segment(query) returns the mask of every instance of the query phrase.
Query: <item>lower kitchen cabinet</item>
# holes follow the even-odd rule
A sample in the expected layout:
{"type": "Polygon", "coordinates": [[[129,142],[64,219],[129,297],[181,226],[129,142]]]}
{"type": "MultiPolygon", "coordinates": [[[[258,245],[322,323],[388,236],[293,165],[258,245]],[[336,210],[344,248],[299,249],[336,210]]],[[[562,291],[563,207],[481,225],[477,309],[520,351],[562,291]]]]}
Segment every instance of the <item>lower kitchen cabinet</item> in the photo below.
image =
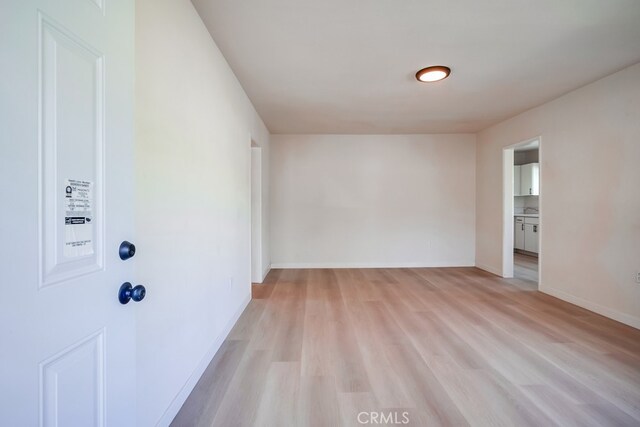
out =
{"type": "Polygon", "coordinates": [[[524,217],[515,217],[514,226],[514,249],[525,250],[525,236],[524,217]]]}
{"type": "Polygon", "coordinates": [[[538,253],[539,249],[538,229],[539,225],[533,224],[525,224],[524,239],[524,250],[531,252],[538,253]]]}
{"type": "Polygon", "coordinates": [[[534,253],[539,253],[539,230],[540,232],[539,218],[527,217],[518,217],[516,216],[514,220],[514,249],[523,250],[534,253]]]}

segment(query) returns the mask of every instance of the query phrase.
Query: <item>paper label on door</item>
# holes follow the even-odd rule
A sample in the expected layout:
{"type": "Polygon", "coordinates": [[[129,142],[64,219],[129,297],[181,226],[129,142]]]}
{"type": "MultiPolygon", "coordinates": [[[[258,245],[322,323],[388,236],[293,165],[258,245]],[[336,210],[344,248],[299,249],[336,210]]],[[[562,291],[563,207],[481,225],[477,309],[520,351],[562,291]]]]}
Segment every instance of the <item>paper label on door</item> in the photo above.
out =
{"type": "Polygon", "coordinates": [[[65,187],[64,198],[65,221],[64,244],[64,257],[79,257],[93,254],[94,250],[93,245],[93,183],[89,181],[69,179],[67,179],[65,187]]]}

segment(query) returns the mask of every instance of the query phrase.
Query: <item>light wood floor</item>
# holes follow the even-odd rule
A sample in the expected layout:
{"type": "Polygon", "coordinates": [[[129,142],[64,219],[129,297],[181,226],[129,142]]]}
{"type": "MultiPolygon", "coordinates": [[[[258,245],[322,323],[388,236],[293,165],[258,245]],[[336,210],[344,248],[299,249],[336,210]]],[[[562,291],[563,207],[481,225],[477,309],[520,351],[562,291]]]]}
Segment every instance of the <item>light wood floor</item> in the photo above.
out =
{"type": "Polygon", "coordinates": [[[538,281],[538,258],[533,256],[526,255],[519,253],[514,253],[514,277],[522,280],[532,285],[532,289],[537,289],[538,281]]]}
{"type": "Polygon", "coordinates": [[[535,291],[520,279],[504,280],[474,268],[437,268],[433,269],[307,270],[273,270],[264,284],[254,286],[254,297],[175,419],[173,426],[358,426],[358,413],[367,412],[360,421],[370,420],[369,412],[396,413],[400,422],[405,411],[412,426],[462,425],[505,426],[640,426],[640,331],[535,291]]]}

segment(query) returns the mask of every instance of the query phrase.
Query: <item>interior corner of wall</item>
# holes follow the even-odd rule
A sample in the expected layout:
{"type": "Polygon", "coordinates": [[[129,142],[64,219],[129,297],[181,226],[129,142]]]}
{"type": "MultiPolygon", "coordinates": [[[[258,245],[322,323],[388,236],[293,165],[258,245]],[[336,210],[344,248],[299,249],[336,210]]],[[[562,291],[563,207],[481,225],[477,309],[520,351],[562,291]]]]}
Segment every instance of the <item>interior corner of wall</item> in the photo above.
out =
{"type": "Polygon", "coordinates": [[[270,271],[272,267],[272,264],[270,263],[269,262],[263,271],[262,274],[262,278],[260,283],[263,283],[266,277],[270,271]]]}

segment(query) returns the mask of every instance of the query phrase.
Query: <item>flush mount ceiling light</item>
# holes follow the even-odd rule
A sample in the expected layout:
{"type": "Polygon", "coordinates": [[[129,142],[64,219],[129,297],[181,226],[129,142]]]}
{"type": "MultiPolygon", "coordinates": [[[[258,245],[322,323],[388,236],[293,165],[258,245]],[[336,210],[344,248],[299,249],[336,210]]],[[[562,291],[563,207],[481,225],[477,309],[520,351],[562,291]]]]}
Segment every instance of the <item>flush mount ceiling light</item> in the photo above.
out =
{"type": "Polygon", "coordinates": [[[451,71],[449,67],[443,66],[430,66],[422,69],[416,73],[416,79],[421,82],[434,82],[442,80],[448,77],[451,71]]]}

